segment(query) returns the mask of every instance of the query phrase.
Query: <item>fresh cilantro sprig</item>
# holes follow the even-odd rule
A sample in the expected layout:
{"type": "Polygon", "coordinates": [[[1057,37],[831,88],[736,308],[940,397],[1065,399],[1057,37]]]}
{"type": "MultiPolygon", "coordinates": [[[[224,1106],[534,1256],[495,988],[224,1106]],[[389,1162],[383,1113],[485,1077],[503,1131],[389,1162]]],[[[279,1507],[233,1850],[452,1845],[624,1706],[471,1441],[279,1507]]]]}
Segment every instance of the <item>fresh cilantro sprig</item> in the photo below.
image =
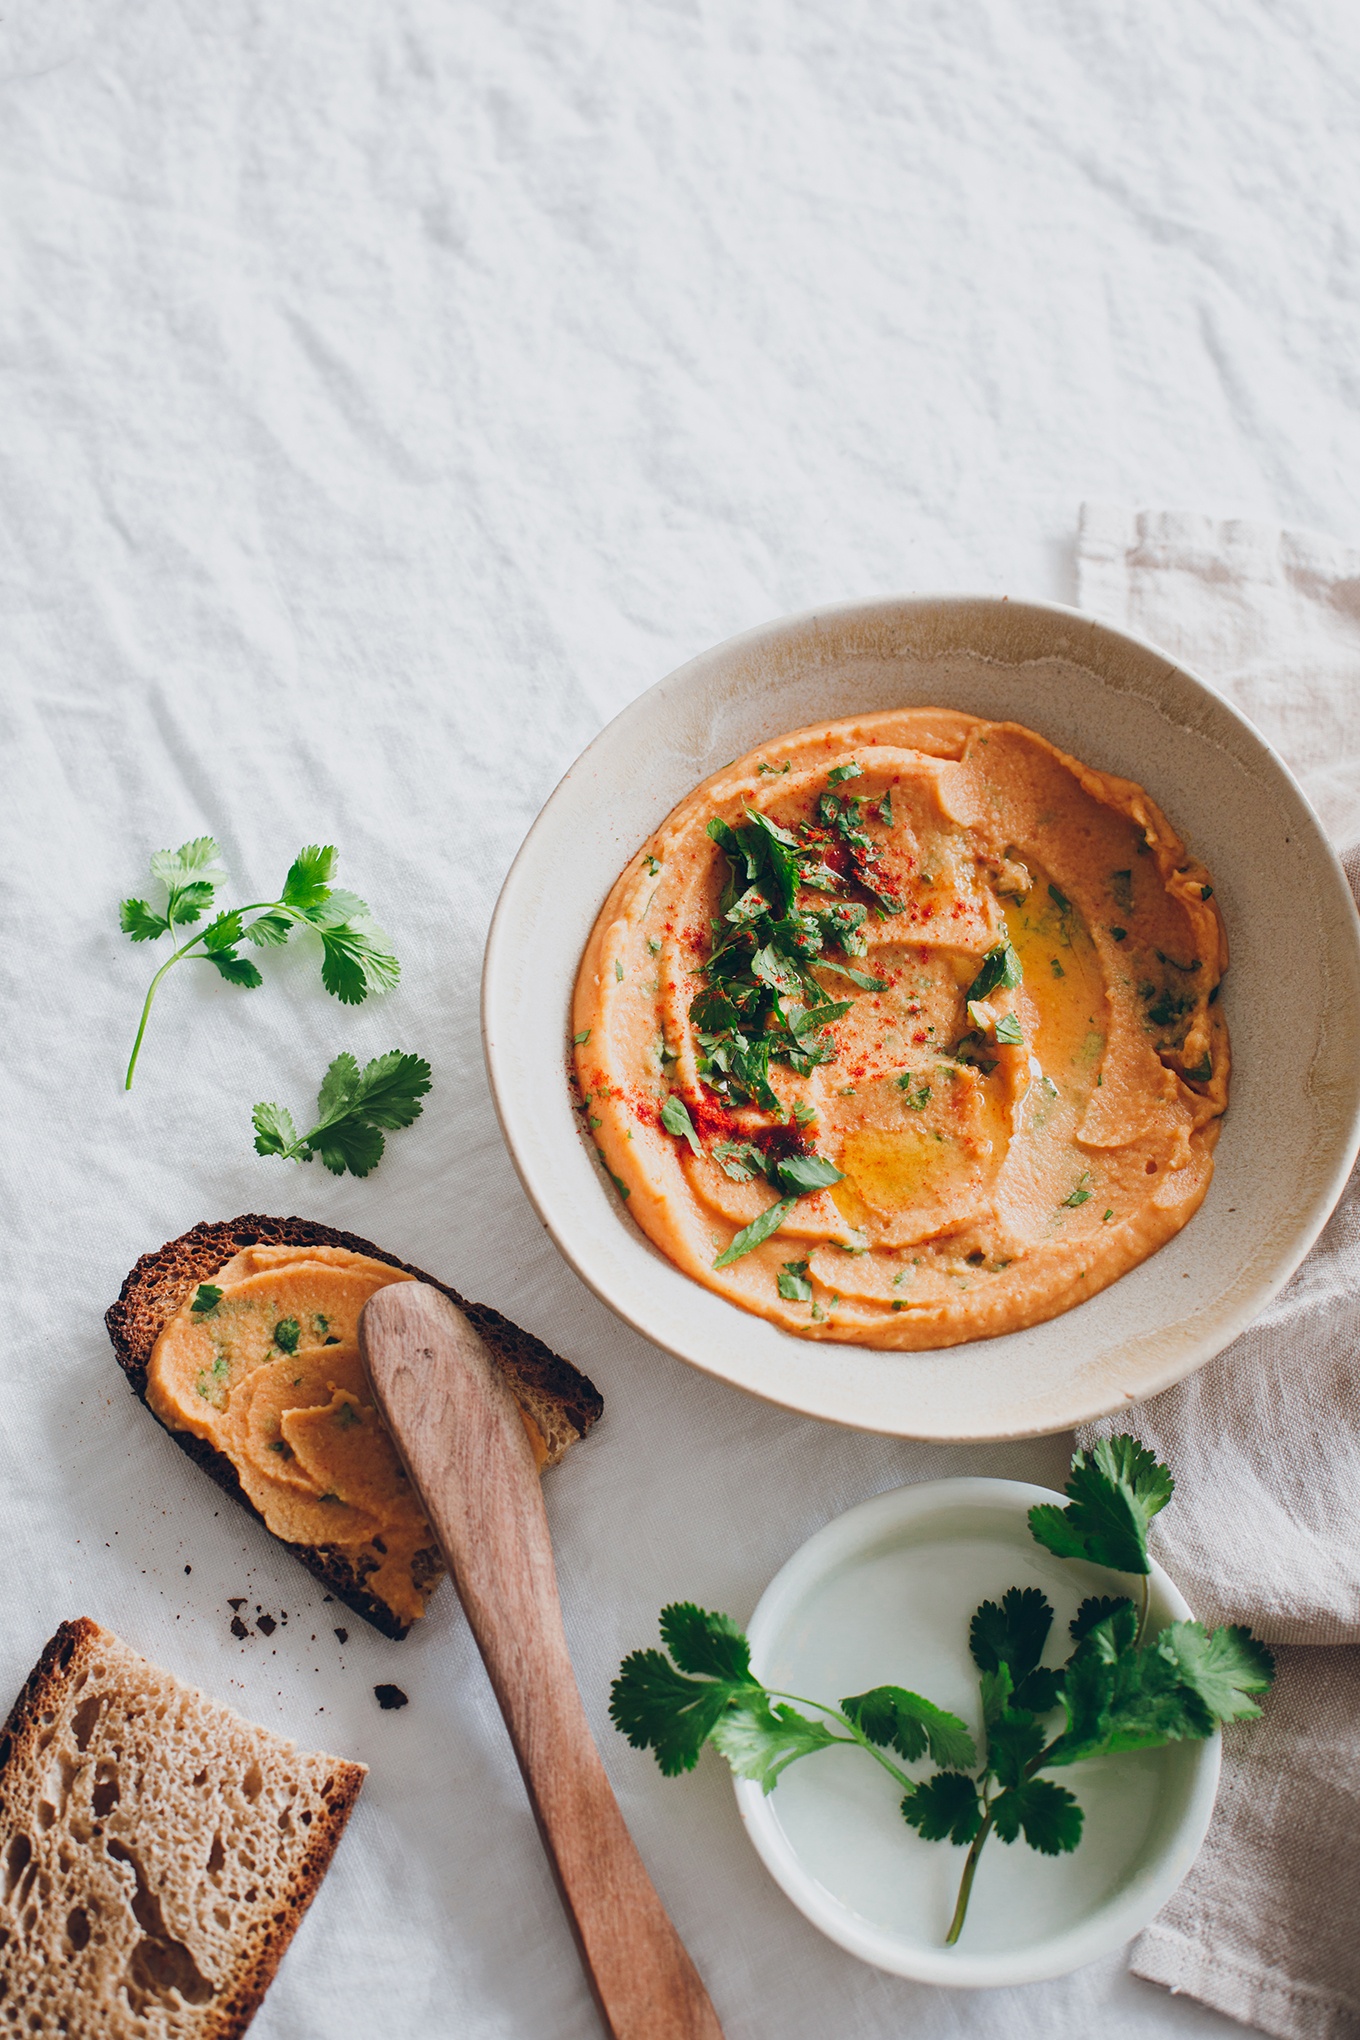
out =
{"type": "Polygon", "coordinates": [[[674,1663],[658,1650],[638,1650],[626,1658],[611,1689],[610,1717],[635,1748],[651,1748],[665,1776],[693,1770],[705,1741],[713,1741],[738,1775],[757,1779],[768,1794],[787,1765],[801,1756],[837,1743],[858,1744],[904,1786],[913,1781],[883,1753],[886,1746],[911,1760],[928,1751],[940,1763],[976,1761],[973,1740],[964,1722],[916,1694],[888,1685],[841,1701],[840,1707],[767,1688],[751,1674],[749,1643],[730,1617],[681,1602],[661,1610],[660,1633],[674,1663]],[[812,1719],[795,1711],[810,1706],[830,1720],[812,1719]]]}
{"type": "Polygon", "coordinates": [[[424,1109],[418,1101],[432,1088],[430,1065],[418,1056],[393,1050],[369,1062],[361,1071],[353,1055],[343,1052],[329,1065],[317,1099],[318,1121],[306,1134],[299,1136],[288,1110],[273,1103],[257,1103],[252,1115],[257,1153],[310,1162],[316,1155],[333,1174],[365,1176],[376,1167],[385,1149],[384,1129],[406,1128],[424,1109]]]}
{"type": "MultiPolygon", "coordinates": [[[[1083,1834],[1083,1809],[1067,1786],[1040,1774],[1086,1760],[1212,1735],[1221,1723],[1255,1717],[1273,1674],[1272,1654],[1242,1626],[1208,1631],[1196,1621],[1175,1622],[1145,1642],[1146,1594],[1142,1618],[1126,1595],[1088,1597],[1069,1626],[1070,1652],[1062,1665],[1044,1666],[1054,1609],[1039,1589],[1014,1587],[976,1609],[969,1630],[970,1651],[978,1671],[982,1756],[966,1723],[906,1689],[889,1685],[831,1704],[765,1687],[751,1672],[748,1642],[731,1618],[681,1603],[662,1610],[661,1633],[672,1659],[653,1649],[626,1657],[611,1691],[610,1717],[636,1748],[651,1748],[666,1776],[694,1768],[705,1740],[713,1743],[735,1772],[771,1790],[791,1762],[836,1743],[858,1743],[905,1788],[900,1811],[922,1839],[968,1847],[948,1945],[960,1938],[982,1849],[991,1833],[1051,1856],[1075,1851],[1083,1834]],[[890,1749],[910,1764],[928,1755],[938,1770],[913,1779],[884,1753],[890,1749]]],[[[1121,1436],[1074,1456],[1068,1506],[1043,1505],[1029,1512],[1032,1535],[1056,1554],[1147,1577],[1147,1525],[1173,1493],[1171,1475],[1138,1440],[1121,1436]]]]}
{"type": "MultiPolygon", "coordinates": [[[[334,846],[309,846],[301,850],[288,871],[279,899],[220,911],[210,923],[177,948],[156,973],[147,992],[125,1082],[130,1089],[153,1001],[166,972],[186,958],[208,962],[227,981],[249,990],[264,982],[254,963],[238,952],[242,941],[260,949],[285,945],[296,927],[309,927],[321,937],[324,988],[347,1005],[361,1003],[370,993],[386,991],[397,983],[401,970],[386,938],[374,923],[368,905],[354,894],[331,886],[337,855],[334,846]]],[[[200,921],[226,878],[215,839],[204,836],[151,857],[151,875],[165,889],[165,905],[159,912],[141,898],[128,898],[120,903],[120,927],[135,942],[153,941],[200,921]]]]}

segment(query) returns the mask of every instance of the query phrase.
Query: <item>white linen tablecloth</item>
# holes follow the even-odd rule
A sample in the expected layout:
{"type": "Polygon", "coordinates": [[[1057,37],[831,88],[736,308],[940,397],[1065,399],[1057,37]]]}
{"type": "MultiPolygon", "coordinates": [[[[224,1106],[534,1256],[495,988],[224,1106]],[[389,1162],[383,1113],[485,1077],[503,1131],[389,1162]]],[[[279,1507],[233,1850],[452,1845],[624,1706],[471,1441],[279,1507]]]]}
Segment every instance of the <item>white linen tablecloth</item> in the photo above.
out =
{"type": "Polygon", "coordinates": [[[1351,10],[930,1],[909,10],[768,0],[728,12],[696,0],[252,4],[254,0],[11,0],[0,20],[0,523],[4,1344],[0,1689],[12,1693],[59,1619],[82,1611],[261,1722],[373,1766],[350,1832],[255,2025],[261,2040],[588,2039],[597,2029],[500,1722],[451,1593],[400,1647],[337,1615],[292,1560],[209,1486],[126,1394],[99,1321],[135,1258],[196,1221],[263,1207],[350,1226],[510,1313],[598,1381],[607,1419],[547,1484],[573,1658],[623,1809],[734,2040],[980,2036],[1231,2034],[1231,2021],[1129,1977],[1120,1956],[1043,1987],[956,1996],[881,1976],[830,1946],[784,1902],[745,1843],[722,1766],[670,1783],[607,1727],[608,1679],[676,1594],[747,1615],[772,1571],[830,1515],[892,1483],[960,1470],[1057,1479],[1071,1441],[966,1451],[853,1436],[758,1406],[643,1345],[581,1288],[546,1241],[499,1142],[477,1043],[478,962],[497,887],[535,811],[601,722],[686,656],[744,626],[823,600],[913,586],[992,588],[1071,599],[1078,500],[1177,501],[1349,535],[1360,529],[1360,403],[1353,371],[1360,251],[1348,205],[1360,159],[1351,99],[1360,28],[1351,10]],[[151,960],[116,931],[117,897],[143,889],[149,852],[210,830],[245,899],[266,895],[302,842],[337,841],[344,880],[372,902],[404,960],[402,988],[351,1013],[325,997],[301,952],[266,958],[267,987],[245,995],[185,966],[164,987],[131,1097],[119,1086],[151,960]],[[430,1057],[437,1089],[366,1183],[256,1158],[248,1112],[263,1097],[304,1109],[330,1056],[400,1045],[430,1057]],[[400,1682],[411,1706],[379,1713],[377,1681],[400,1682]],[[229,1597],[245,1594],[253,1634],[231,1637],[229,1597]]]}

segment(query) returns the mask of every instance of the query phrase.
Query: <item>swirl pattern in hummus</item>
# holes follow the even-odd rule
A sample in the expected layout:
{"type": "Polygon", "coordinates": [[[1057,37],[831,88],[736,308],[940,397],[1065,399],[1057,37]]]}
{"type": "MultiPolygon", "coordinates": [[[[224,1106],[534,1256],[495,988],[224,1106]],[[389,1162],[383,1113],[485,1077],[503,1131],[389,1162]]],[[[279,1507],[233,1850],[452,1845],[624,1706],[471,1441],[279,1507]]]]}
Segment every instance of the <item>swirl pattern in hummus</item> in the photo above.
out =
{"type": "Polygon", "coordinates": [[[577,977],[573,1021],[579,1111],[633,1218],[679,1268],[727,1298],[801,1336],[895,1348],[939,1347],[1020,1328],[1061,1314],[1148,1257],[1187,1223],[1204,1196],[1228,1091],[1229,1041],[1217,1000],[1228,951],[1211,879],[1138,785],[1086,767],[1023,727],[931,709],[883,713],[795,732],[716,773],[678,806],[623,872],[598,918],[577,977]],[[754,1040],[720,1024],[734,1013],[717,973],[740,967],[762,998],[758,1073],[733,1047],[754,1040]],[[788,898],[741,851],[769,840],[788,878],[788,898]],[[768,1238],[747,1231],[779,1202],[786,1207],[768,1238]],[[836,1178],[800,1194],[800,1174],[836,1178]],[[757,946],[777,926],[786,948],[757,946]]]}

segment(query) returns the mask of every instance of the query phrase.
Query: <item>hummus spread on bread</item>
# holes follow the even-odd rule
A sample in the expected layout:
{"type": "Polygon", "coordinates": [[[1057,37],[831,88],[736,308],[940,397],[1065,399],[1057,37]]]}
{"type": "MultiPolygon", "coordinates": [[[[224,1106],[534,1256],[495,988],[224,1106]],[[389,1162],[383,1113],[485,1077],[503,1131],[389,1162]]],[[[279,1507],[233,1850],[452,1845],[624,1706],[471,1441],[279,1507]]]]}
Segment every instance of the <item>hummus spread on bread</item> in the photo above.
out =
{"type": "Polygon", "coordinates": [[[1229,1043],[1217,997],[1228,949],[1211,879],[1138,784],[1086,767],[1028,729],[940,709],[886,712],[797,731],[716,772],[681,803],[627,866],[598,916],[576,982],[572,1026],[581,1119],[629,1214],[681,1270],[798,1336],[892,1348],[938,1347],[1022,1328],[1068,1310],[1147,1258],[1187,1223],[1204,1197],[1228,1092],[1229,1043]]]}
{"type": "MultiPolygon", "coordinates": [[[[168,1427],[201,1437],[230,1460],[246,1495],[275,1535],[293,1544],[340,1549],[363,1574],[365,1588],[405,1623],[423,1614],[424,1595],[412,1572],[416,1556],[433,1546],[433,1536],[370,1395],[360,1361],[356,1330],[362,1307],[379,1288],[414,1278],[385,1263],[339,1247],[259,1245],[240,1251],[184,1304],[159,1335],[148,1363],[146,1396],[151,1409],[168,1427]]],[[[524,1418],[540,1466],[547,1448],[527,1414],[524,1418]]]]}

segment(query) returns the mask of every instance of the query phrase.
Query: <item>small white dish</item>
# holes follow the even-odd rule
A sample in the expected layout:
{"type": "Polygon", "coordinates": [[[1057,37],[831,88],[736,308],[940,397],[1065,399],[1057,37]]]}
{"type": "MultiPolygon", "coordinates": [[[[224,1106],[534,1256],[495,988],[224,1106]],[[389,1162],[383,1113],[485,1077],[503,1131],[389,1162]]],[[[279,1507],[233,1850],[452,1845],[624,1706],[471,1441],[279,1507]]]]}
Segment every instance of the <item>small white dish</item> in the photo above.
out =
{"type": "Polygon", "coordinates": [[[1266,742],[1227,702],[1152,646],[1065,607],[992,597],[920,596],[841,605],[768,624],[707,652],[644,693],[593,741],[544,806],[507,877],[489,934],[482,981],[483,1044],[495,1106],[516,1171],[555,1243],[591,1290],[650,1341],[716,1377],[811,1416],[892,1435],[969,1441],[1043,1434],[1081,1423],[1167,1389],[1221,1350],[1266,1306],[1303,1259],[1341,1193],[1360,1144],[1360,922],[1343,872],[1304,796],[1266,742]],[[712,770],[785,731],[862,712],[935,703],[1027,725],[1089,764],[1141,782],[1213,873],[1233,956],[1223,993],[1235,1069],[1210,1192],[1189,1225],[1152,1258],[1073,1311],[1025,1330],[935,1351],[900,1353],[796,1338],[691,1281],[657,1249],[622,1208],[571,1108],[566,1068],[570,997],[587,936],[616,875],[673,806],[712,770]]]}
{"type": "MultiPolygon", "coordinates": [[[[1015,1985],[1062,1975],[1123,1945],[1154,1918],[1189,1870],[1209,1828],[1222,1752],[1218,1734],[1209,1740],[1097,1759],[1044,1775],[1074,1791],[1086,1818],[1078,1850],[1056,1859],[990,1836],[982,1851],[960,1943],[944,1946],[967,1851],[946,1842],[925,1842],[904,1823],[895,1781],[857,1749],[821,1751],[792,1763],[768,1796],[754,1780],[735,1780],[739,1810],[756,1851],[788,1897],[830,1939],[878,1968],[928,1983],[964,1987],[1015,1985]]],[[[1056,1612],[1043,1663],[1061,1664],[1071,1647],[1066,1626],[1087,1595],[1138,1593],[1138,1581],[1084,1563],[1058,1559],[1031,1538],[1026,1512],[1037,1503],[1066,1500],[1043,1487],[996,1479],[956,1478],[895,1489],[849,1510],[806,1542],[768,1586],[748,1627],[754,1672],[770,1687],[832,1703],[880,1684],[901,1684],[960,1716],[977,1736],[981,1711],[967,1631],[975,1606],[1013,1586],[1041,1588],[1056,1612]]],[[[1153,1564],[1149,1634],[1192,1613],[1166,1574],[1153,1564]]],[[[902,1768],[923,1779],[935,1769],[928,1759],[902,1768]]]]}

